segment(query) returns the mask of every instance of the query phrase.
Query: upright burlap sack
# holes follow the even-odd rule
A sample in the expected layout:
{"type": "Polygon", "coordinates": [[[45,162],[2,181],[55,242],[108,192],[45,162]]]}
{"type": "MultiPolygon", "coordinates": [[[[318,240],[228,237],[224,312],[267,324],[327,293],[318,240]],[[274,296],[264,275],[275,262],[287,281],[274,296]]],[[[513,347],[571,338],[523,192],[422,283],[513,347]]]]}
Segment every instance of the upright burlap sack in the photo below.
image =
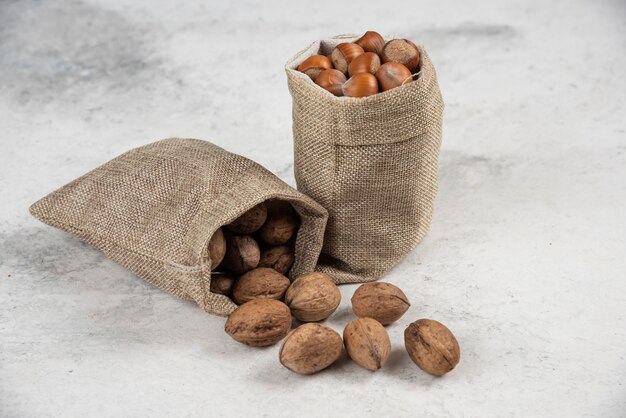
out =
{"type": "Polygon", "coordinates": [[[226,316],[237,307],[229,298],[209,291],[211,277],[208,242],[214,232],[260,202],[275,198],[289,201],[302,219],[295,245],[295,262],[290,272],[290,278],[314,270],[322,245],[327,213],[320,205],[292,188],[255,162],[202,140],[177,138],[158,141],[129,151],[75,180],[33,204],[29,211],[41,221],[76,235],[140,277],[177,297],[193,300],[207,312],[226,316]]]}
{"type": "Polygon", "coordinates": [[[317,269],[333,276],[338,283],[370,281],[381,277],[411,251],[425,235],[431,222],[438,181],[438,161],[441,138],[443,103],[433,65],[423,47],[419,47],[421,54],[421,69],[417,80],[386,92],[364,98],[336,97],[314,84],[310,78],[295,69],[303,60],[314,54],[328,55],[337,44],[354,40],[346,37],[315,42],[294,56],[286,65],[289,89],[293,100],[293,130],[295,149],[295,175],[298,189],[315,200],[328,210],[329,218],[320,262],[317,269]]]}

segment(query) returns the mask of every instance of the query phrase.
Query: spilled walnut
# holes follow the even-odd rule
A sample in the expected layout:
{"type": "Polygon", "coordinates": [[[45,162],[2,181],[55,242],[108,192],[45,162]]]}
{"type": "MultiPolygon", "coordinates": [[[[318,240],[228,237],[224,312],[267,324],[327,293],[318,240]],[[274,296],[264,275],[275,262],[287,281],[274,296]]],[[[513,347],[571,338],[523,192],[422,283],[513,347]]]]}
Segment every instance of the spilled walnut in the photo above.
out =
{"type": "Polygon", "coordinates": [[[381,368],[387,360],[391,350],[391,345],[389,337],[384,327],[377,321],[371,318],[359,318],[349,323],[344,330],[344,343],[348,354],[352,360],[361,366],[371,371],[375,371],[381,368]]]}
{"type": "Polygon", "coordinates": [[[341,336],[335,331],[325,326],[315,323],[309,323],[302,325],[289,333],[284,342],[280,350],[279,357],[281,364],[293,372],[306,375],[315,373],[329,366],[339,358],[343,349],[343,344],[341,336]]]}
{"type": "Polygon", "coordinates": [[[450,330],[442,324],[434,320],[426,319],[421,319],[414,322],[407,327],[405,331],[405,346],[408,353],[412,360],[424,371],[435,376],[441,376],[452,370],[460,362],[460,348],[456,339],[450,330]]]}
{"type": "Polygon", "coordinates": [[[311,272],[298,277],[287,290],[285,294],[285,302],[290,308],[293,316],[304,322],[311,322],[320,321],[331,315],[337,308],[341,300],[341,295],[339,289],[327,274],[319,272],[311,272]]]}
{"type": "Polygon", "coordinates": [[[291,317],[289,309],[285,304],[277,300],[271,299],[254,299],[238,307],[228,318],[225,325],[225,330],[233,339],[244,344],[252,346],[266,346],[274,344],[284,338],[290,330],[291,326],[291,317]]]}
{"type": "Polygon", "coordinates": [[[389,283],[381,282],[371,282],[361,285],[356,291],[351,299],[353,312],[359,317],[369,317],[375,319],[385,326],[396,321],[407,311],[410,306],[408,299],[404,293],[397,287],[389,283]]]}
{"type": "Polygon", "coordinates": [[[251,300],[260,298],[281,299],[290,284],[289,279],[272,268],[261,267],[249,271],[243,275],[236,281],[233,291],[233,298],[234,302],[240,305],[251,300]]]}

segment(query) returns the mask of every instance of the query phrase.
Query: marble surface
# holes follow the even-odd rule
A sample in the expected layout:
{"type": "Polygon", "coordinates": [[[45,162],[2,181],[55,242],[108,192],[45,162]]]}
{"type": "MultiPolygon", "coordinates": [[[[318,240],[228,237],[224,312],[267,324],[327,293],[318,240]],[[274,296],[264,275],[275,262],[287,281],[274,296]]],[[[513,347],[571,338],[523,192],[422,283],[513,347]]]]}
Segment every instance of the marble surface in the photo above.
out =
{"type": "MultiPolygon", "coordinates": [[[[625,122],[626,4],[622,1],[526,1],[507,4],[497,1],[387,2],[361,1],[359,6],[321,1],[307,7],[295,2],[188,2],[99,0],[67,1],[0,1],[0,407],[1,417],[310,416],[626,417],[626,126],[625,122]],[[34,220],[26,209],[36,199],[124,151],[159,138],[178,136],[203,138],[254,159],[293,185],[290,100],[282,65],[294,53],[316,38],[371,29],[406,37],[426,45],[438,71],[446,106],[439,193],[432,227],[426,240],[384,279],[403,288],[413,303],[405,318],[388,328],[394,346],[388,364],[377,373],[368,372],[344,357],[332,368],[310,378],[294,375],[278,364],[278,346],[258,350],[235,343],[223,331],[224,319],[210,315],[147,284],[75,238],[34,220]],[[402,333],[409,321],[424,317],[441,320],[456,333],[463,352],[460,366],[444,378],[432,378],[413,365],[404,351],[402,333]]],[[[348,302],[356,286],[341,286],[343,303],[327,323],[339,332],[353,316],[348,302]]]]}

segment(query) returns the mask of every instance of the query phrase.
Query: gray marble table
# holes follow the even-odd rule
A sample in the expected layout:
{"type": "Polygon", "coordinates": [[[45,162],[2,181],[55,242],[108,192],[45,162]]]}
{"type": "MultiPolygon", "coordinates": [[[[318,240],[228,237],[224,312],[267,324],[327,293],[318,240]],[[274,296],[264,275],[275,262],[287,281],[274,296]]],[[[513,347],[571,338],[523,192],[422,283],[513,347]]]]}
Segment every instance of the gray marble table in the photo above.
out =
{"type": "MultiPolygon", "coordinates": [[[[60,1],[0,0],[0,417],[241,416],[385,416],[626,417],[626,81],[626,4],[622,1],[483,1],[318,3],[113,0],[60,1]],[[282,64],[295,52],[316,38],[370,29],[409,38],[426,45],[437,68],[446,105],[439,192],[433,225],[426,240],[385,278],[404,289],[413,303],[405,318],[388,328],[394,346],[387,366],[373,374],[344,358],[333,368],[309,378],[292,374],[278,364],[277,347],[254,349],[235,343],[223,331],[224,319],[210,315],[147,284],[75,238],[34,220],[26,209],[36,199],[124,151],[159,138],[175,136],[203,138],[254,159],[293,185],[291,105],[282,64]],[[436,318],[455,330],[463,355],[458,368],[442,379],[433,378],[420,371],[404,353],[402,332],[411,319],[436,318]]],[[[343,303],[327,323],[338,331],[353,317],[348,301],[356,286],[342,286],[343,303]]]]}

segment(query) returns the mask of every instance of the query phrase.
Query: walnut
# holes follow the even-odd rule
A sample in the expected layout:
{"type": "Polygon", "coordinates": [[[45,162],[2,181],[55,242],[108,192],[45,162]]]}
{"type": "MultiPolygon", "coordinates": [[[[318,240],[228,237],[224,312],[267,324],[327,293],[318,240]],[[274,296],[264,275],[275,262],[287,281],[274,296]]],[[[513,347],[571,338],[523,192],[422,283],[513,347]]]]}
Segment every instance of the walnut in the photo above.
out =
{"type": "Polygon", "coordinates": [[[329,366],[339,358],[343,349],[343,344],[341,336],[335,331],[325,326],[315,323],[304,324],[292,331],[288,334],[280,350],[279,357],[281,364],[293,372],[306,375],[315,373],[329,366]]]}
{"type": "Polygon", "coordinates": [[[271,200],[266,202],[267,210],[267,219],[263,226],[258,231],[261,240],[270,245],[281,245],[286,243],[293,237],[299,226],[300,222],[300,217],[289,202],[277,200],[271,200]]]}
{"type": "Polygon", "coordinates": [[[232,222],[226,226],[227,229],[238,234],[249,234],[258,230],[265,223],[267,216],[267,211],[265,203],[260,203],[244,213],[232,222]]]}
{"type": "Polygon", "coordinates": [[[231,233],[226,233],[226,253],[220,267],[230,270],[238,274],[242,274],[257,267],[260,259],[260,250],[256,241],[250,235],[235,235],[231,233]]]}
{"type": "Polygon", "coordinates": [[[209,242],[208,247],[209,258],[211,262],[211,269],[216,268],[222,261],[225,255],[226,251],[226,243],[224,235],[222,229],[218,228],[214,233],[209,242]]]}
{"type": "Polygon", "coordinates": [[[311,272],[303,275],[297,278],[286,291],[285,296],[285,302],[290,308],[293,316],[304,322],[313,322],[323,320],[332,314],[338,306],[341,300],[341,295],[339,289],[327,274],[319,272],[311,272]]]}
{"type": "Polygon", "coordinates": [[[390,339],[383,325],[371,318],[359,318],[349,323],[344,329],[343,338],[347,353],[357,364],[369,370],[375,371],[381,368],[387,360],[391,350],[391,346],[390,339]]]}
{"type": "Polygon", "coordinates": [[[371,282],[362,285],[357,289],[352,297],[352,308],[355,314],[359,317],[367,317],[375,319],[384,325],[391,324],[400,318],[409,308],[410,304],[405,294],[398,288],[390,283],[380,282],[371,282]]]}
{"type": "Polygon", "coordinates": [[[460,362],[460,348],[456,339],[450,330],[442,324],[434,320],[426,319],[421,319],[414,322],[407,327],[404,334],[406,350],[413,361],[424,371],[435,376],[441,376],[452,370],[460,362]]]}
{"type": "Polygon", "coordinates": [[[272,268],[261,267],[249,271],[240,277],[235,284],[233,292],[233,300],[240,305],[251,300],[261,298],[281,299],[287,289],[290,285],[289,279],[272,268]]]}
{"type": "Polygon", "coordinates": [[[259,267],[269,267],[274,269],[283,275],[287,275],[295,260],[294,251],[289,245],[283,245],[282,246],[270,247],[261,251],[261,256],[259,264],[259,267]]]}
{"type": "Polygon", "coordinates": [[[272,345],[284,338],[288,333],[291,327],[291,317],[289,309],[285,304],[277,300],[271,299],[255,299],[238,307],[228,318],[225,325],[225,330],[232,338],[241,343],[252,346],[267,346],[272,345]]]}
{"type": "Polygon", "coordinates": [[[212,273],[210,281],[210,292],[230,296],[235,282],[235,278],[232,274],[228,273],[212,273]]]}

